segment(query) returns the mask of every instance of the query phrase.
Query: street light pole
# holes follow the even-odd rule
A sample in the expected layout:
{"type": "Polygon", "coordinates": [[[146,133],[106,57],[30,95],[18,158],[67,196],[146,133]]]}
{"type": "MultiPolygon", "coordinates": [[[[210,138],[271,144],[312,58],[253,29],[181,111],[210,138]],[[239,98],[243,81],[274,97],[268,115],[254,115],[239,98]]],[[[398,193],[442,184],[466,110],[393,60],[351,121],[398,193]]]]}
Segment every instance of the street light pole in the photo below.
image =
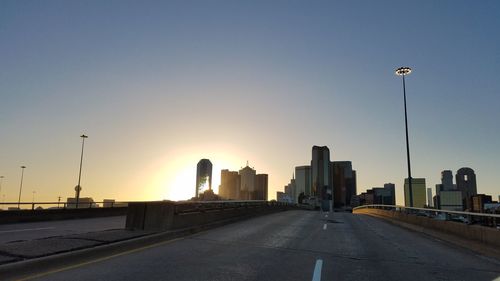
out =
{"type": "Polygon", "coordinates": [[[406,138],[407,162],[408,170],[408,175],[409,195],[409,199],[410,207],[413,207],[413,203],[412,182],[411,171],[410,158],[409,141],[408,132],[407,111],[406,99],[405,82],[405,76],[410,74],[412,70],[408,67],[400,67],[395,70],[395,74],[402,77],[403,90],[404,100],[405,122],[406,138]]]}
{"type": "Polygon", "coordinates": [[[23,182],[24,170],[26,167],[27,166],[21,166],[22,172],[20,184],[19,194],[18,201],[18,209],[20,209],[20,205],[21,197],[23,182]]]}
{"type": "Polygon", "coordinates": [[[80,184],[81,180],[82,164],[83,160],[84,144],[85,139],[89,137],[83,134],[80,136],[82,139],[82,146],[81,153],[80,166],[79,171],[78,184],[75,188],[76,194],[76,208],[78,208],[81,188],[80,184]]]}

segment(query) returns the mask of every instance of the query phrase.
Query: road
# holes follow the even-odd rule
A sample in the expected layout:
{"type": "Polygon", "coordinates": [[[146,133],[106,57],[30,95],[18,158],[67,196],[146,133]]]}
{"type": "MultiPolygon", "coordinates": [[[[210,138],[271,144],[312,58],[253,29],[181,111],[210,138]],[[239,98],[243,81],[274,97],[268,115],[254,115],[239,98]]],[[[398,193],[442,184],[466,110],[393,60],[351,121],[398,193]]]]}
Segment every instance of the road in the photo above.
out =
{"type": "Polygon", "coordinates": [[[126,216],[113,216],[111,217],[66,220],[50,221],[23,223],[7,224],[0,225],[0,243],[5,243],[22,240],[30,240],[55,236],[84,233],[89,232],[124,228],[126,216]]]}
{"type": "Polygon", "coordinates": [[[288,211],[243,221],[164,243],[140,250],[135,250],[124,254],[58,270],[34,280],[94,280],[260,280],[454,280],[493,280],[500,276],[500,261],[487,258],[427,236],[404,229],[372,217],[347,213],[331,213],[328,217],[320,212],[304,211],[288,211]]]}

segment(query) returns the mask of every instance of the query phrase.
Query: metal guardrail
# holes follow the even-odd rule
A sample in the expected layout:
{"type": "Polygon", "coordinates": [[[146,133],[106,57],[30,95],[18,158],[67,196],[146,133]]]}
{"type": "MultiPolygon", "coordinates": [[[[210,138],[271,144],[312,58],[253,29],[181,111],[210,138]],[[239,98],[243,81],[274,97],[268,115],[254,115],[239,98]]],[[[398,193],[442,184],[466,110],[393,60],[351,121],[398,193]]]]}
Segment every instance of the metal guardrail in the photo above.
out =
{"type": "MultiPolygon", "coordinates": [[[[53,209],[76,209],[76,203],[70,202],[19,202],[4,202],[0,204],[0,210],[5,211],[33,210],[39,209],[37,208],[40,207],[44,210],[53,209]]],[[[99,208],[103,208],[126,207],[129,202],[113,202],[101,201],[99,202],[79,202],[78,209],[99,208]]]]}
{"type": "MultiPolygon", "coordinates": [[[[286,203],[273,201],[257,200],[235,201],[237,200],[229,200],[225,201],[169,201],[174,203],[176,213],[200,212],[232,208],[251,208],[264,205],[271,206],[296,206],[296,204],[286,203]]],[[[44,210],[49,209],[76,209],[76,203],[72,202],[20,202],[7,202],[3,203],[0,203],[0,210],[7,211],[30,210],[35,210],[41,206],[44,210]]],[[[147,201],[133,201],[127,202],[123,201],[113,202],[102,201],[100,202],[79,202],[78,209],[99,208],[127,207],[129,203],[137,202],[138,203],[146,203],[147,201]]],[[[148,201],[150,202],[164,202],[169,200],[165,200],[163,201],[148,201]]]]}
{"type": "Polygon", "coordinates": [[[363,209],[371,209],[369,208],[388,210],[399,212],[403,212],[409,214],[413,214],[419,216],[424,216],[440,220],[448,220],[461,222],[469,224],[476,223],[480,223],[484,225],[491,226],[495,226],[500,225],[500,214],[492,213],[479,213],[473,212],[455,211],[443,210],[439,209],[421,208],[409,207],[394,205],[372,204],[374,205],[366,205],[360,206],[353,208],[353,211],[363,209]]]}

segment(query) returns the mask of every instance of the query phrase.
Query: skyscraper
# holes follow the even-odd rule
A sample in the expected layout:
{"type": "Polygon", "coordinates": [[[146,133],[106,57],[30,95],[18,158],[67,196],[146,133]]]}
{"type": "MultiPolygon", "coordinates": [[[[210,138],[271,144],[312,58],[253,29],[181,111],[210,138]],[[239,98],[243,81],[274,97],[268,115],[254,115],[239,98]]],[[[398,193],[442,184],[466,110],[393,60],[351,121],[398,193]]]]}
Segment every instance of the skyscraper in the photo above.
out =
{"type": "Polygon", "coordinates": [[[465,167],[458,170],[456,175],[456,179],[457,189],[462,192],[462,196],[463,204],[465,208],[471,210],[472,208],[472,201],[471,197],[474,195],[477,195],[476,177],[473,169],[465,167]]]}
{"type": "Polygon", "coordinates": [[[240,199],[243,200],[251,200],[251,195],[255,190],[255,184],[256,170],[250,168],[247,163],[247,166],[243,168],[239,171],[240,179],[240,199]]]}
{"type": "Polygon", "coordinates": [[[239,199],[240,195],[240,176],[237,171],[230,171],[226,169],[222,170],[221,171],[221,182],[219,190],[219,195],[224,198],[227,199],[239,199]]]}
{"type": "Polygon", "coordinates": [[[395,185],[394,183],[385,183],[384,185],[384,189],[388,191],[390,195],[390,197],[385,204],[394,205],[396,205],[395,185]]]}
{"type": "Polygon", "coordinates": [[[252,200],[266,200],[267,202],[268,196],[268,175],[266,174],[257,174],[255,177],[255,190],[251,197],[252,200]]]}
{"type": "Polygon", "coordinates": [[[433,203],[431,202],[433,202],[432,197],[432,188],[427,188],[427,205],[428,207],[432,207],[433,203]]]}
{"type": "Polygon", "coordinates": [[[441,172],[441,178],[442,190],[453,190],[455,189],[453,183],[453,175],[451,170],[445,170],[441,172]]]}
{"type": "MultiPolygon", "coordinates": [[[[412,191],[413,203],[413,207],[419,208],[423,208],[426,204],[426,185],[425,178],[413,178],[412,176],[412,191]]],[[[410,207],[409,191],[409,182],[407,177],[404,182],[404,191],[405,205],[406,207],[410,207]]]]}
{"type": "Polygon", "coordinates": [[[305,196],[310,196],[311,194],[311,167],[309,166],[299,166],[295,167],[295,175],[297,194],[300,195],[300,193],[304,193],[305,196]]]}
{"type": "Polygon", "coordinates": [[[355,176],[355,171],[352,170],[352,165],[351,161],[335,161],[331,163],[330,171],[331,181],[329,182],[333,184],[333,203],[336,208],[345,207],[350,205],[350,201],[352,196],[356,195],[355,176]]]}
{"type": "Polygon", "coordinates": [[[330,153],[328,147],[324,146],[313,146],[312,151],[311,171],[312,181],[312,195],[320,199],[321,204],[321,208],[325,211],[330,210],[332,206],[333,192],[332,185],[330,182],[330,153]]]}
{"type": "Polygon", "coordinates": [[[196,191],[195,196],[198,197],[204,192],[212,189],[212,164],[209,159],[202,159],[198,162],[197,166],[196,187],[196,191]]]}

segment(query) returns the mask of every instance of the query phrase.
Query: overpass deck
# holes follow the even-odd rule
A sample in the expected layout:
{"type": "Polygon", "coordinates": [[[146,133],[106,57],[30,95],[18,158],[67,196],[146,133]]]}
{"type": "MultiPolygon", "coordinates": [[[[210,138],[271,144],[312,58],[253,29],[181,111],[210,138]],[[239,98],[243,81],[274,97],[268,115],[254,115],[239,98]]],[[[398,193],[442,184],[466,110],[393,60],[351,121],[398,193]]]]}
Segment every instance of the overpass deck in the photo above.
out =
{"type": "Polygon", "coordinates": [[[38,276],[32,280],[477,280],[493,280],[500,277],[500,261],[484,257],[466,249],[456,247],[437,239],[396,226],[372,217],[347,213],[324,213],[309,211],[294,210],[254,218],[167,242],[105,258],[49,272],[42,276],[38,276]]]}

